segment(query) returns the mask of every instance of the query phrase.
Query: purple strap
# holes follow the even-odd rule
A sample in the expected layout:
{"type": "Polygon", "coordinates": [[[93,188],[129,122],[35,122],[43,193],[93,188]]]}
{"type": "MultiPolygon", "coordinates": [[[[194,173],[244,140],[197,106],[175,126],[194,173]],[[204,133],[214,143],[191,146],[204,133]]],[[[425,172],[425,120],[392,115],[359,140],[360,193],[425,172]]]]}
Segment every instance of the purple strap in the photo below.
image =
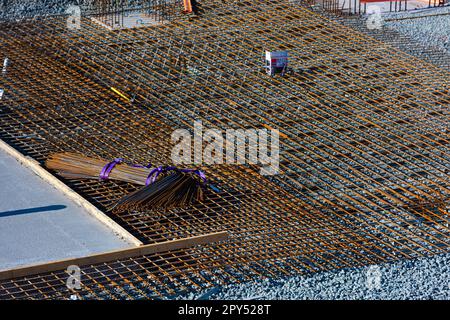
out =
{"type": "Polygon", "coordinates": [[[113,168],[118,164],[122,163],[124,159],[120,158],[116,158],[111,162],[105,165],[102,169],[100,173],[99,178],[101,180],[107,180],[109,177],[109,175],[113,168]]]}
{"type": "MultiPolygon", "coordinates": [[[[190,172],[196,174],[201,178],[203,183],[207,182],[205,174],[201,170],[191,169],[179,169],[174,166],[160,166],[150,171],[145,183],[146,186],[155,182],[160,173],[171,171],[179,171],[184,173],[188,173],[190,172]]],[[[117,158],[112,161],[103,167],[99,176],[100,180],[107,180],[112,169],[118,164],[122,163],[125,160],[122,158],[117,158]]],[[[133,167],[150,168],[151,164],[146,166],[138,165],[134,164],[133,167]]]]}
{"type": "Polygon", "coordinates": [[[175,171],[179,171],[185,173],[191,172],[198,175],[202,180],[204,184],[205,183],[207,182],[205,174],[200,170],[192,169],[178,169],[177,167],[171,166],[166,167],[162,166],[159,166],[151,171],[148,176],[145,183],[146,186],[155,182],[160,173],[174,170],[175,171]]]}
{"type": "Polygon", "coordinates": [[[158,175],[162,172],[163,168],[164,167],[160,166],[150,171],[149,175],[147,177],[145,184],[147,186],[155,182],[158,175]]]}

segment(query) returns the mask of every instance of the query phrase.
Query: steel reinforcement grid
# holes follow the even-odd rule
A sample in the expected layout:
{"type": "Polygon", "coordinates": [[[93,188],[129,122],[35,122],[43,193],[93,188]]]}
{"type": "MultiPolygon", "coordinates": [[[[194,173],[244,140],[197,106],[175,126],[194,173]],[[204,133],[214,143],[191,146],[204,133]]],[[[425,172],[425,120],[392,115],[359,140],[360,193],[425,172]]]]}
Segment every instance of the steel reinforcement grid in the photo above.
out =
{"type": "MultiPolygon", "coordinates": [[[[0,86],[4,91],[0,106],[0,139],[43,164],[50,152],[72,151],[105,158],[125,157],[131,163],[171,164],[171,132],[177,128],[192,129],[194,121],[201,121],[206,128],[274,128],[280,131],[280,175],[262,176],[255,165],[214,165],[202,167],[212,186],[205,201],[186,209],[108,214],[113,219],[146,244],[217,231],[227,230],[231,236],[224,242],[82,267],[82,289],[76,293],[80,299],[173,298],[188,293],[197,293],[219,285],[255,279],[316,272],[410,259],[449,252],[449,109],[450,97],[448,72],[288,1],[224,1],[204,0],[199,5],[199,17],[180,16],[169,24],[110,32],[84,16],[80,30],[68,30],[64,16],[1,23],[0,28],[1,54],[11,62],[0,78],[0,86]],[[268,77],[262,69],[264,50],[288,50],[293,73],[282,77],[268,77]],[[114,88],[130,99],[116,95],[114,88]]],[[[0,281],[0,299],[66,299],[73,293],[66,286],[67,272],[61,271],[0,281]]],[[[62,180],[101,210],[137,187],[127,183],[74,180],[62,180]]]]}

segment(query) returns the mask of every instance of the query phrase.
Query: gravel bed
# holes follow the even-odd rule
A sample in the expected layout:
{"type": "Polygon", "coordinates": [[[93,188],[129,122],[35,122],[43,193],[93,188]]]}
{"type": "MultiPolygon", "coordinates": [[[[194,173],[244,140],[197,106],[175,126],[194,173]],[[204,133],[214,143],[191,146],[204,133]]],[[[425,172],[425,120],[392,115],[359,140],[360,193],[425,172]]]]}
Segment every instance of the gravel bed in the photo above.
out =
{"type": "Polygon", "coordinates": [[[419,42],[432,47],[436,47],[445,50],[448,54],[450,51],[450,6],[425,10],[419,12],[413,11],[407,13],[387,14],[383,16],[387,27],[395,30],[419,42]],[[392,19],[405,19],[403,20],[398,20],[388,21],[392,19]]]}
{"type": "Polygon", "coordinates": [[[369,29],[367,26],[367,16],[354,16],[350,17],[333,15],[319,8],[314,9],[319,13],[332,20],[347,26],[401,50],[445,70],[449,70],[450,66],[450,51],[449,47],[450,31],[450,15],[446,15],[450,10],[450,6],[418,10],[413,10],[408,12],[384,13],[382,17],[384,21],[381,29],[369,29]],[[402,19],[406,17],[417,17],[427,15],[439,15],[421,18],[398,20],[391,21],[393,19],[402,19]]]}
{"type": "MultiPolygon", "coordinates": [[[[81,7],[82,14],[96,13],[95,0],[8,0],[5,4],[0,0],[0,20],[6,20],[26,18],[30,18],[38,16],[55,15],[59,15],[64,14],[70,5],[76,5],[81,7]]],[[[135,4],[139,6],[143,0],[128,0],[128,6],[135,4]]],[[[174,0],[166,0],[168,2],[174,0]]]]}
{"type": "Polygon", "coordinates": [[[253,300],[262,299],[294,299],[307,300],[311,299],[318,300],[326,299],[349,300],[357,299],[372,300],[408,300],[437,300],[450,299],[450,253],[427,258],[398,262],[359,268],[317,273],[309,276],[296,276],[275,281],[270,279],[266,279],[256,282],[250,282],[209,289],[198,295],[191,295],[179,297],[181,299],[249,299],[253,300]]]}
{"type": "Polygon", "coordinates": [[[70,4],[77,4],[77,0],[42,0],[38,1],[16,0],[11,0],[4,3],[0,2],[0,20],[8,20],[13,19],[28,18],[36,16],[44,15],[63,14],[70,4]]]}

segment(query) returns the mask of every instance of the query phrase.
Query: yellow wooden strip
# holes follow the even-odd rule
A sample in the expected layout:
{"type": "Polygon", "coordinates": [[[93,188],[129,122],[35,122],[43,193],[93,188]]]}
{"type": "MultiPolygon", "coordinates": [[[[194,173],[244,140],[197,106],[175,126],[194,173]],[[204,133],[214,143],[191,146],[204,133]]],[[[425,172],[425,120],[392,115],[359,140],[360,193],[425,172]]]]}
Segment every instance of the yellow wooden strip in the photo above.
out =
{"type": "Polygon", "coordinates": [[[130,101],[130,98],[129,98],[118,90],[116,88],[112,87],[110,89],[115,93],[117,94],[124,99],[128,101],[130,101]]]}

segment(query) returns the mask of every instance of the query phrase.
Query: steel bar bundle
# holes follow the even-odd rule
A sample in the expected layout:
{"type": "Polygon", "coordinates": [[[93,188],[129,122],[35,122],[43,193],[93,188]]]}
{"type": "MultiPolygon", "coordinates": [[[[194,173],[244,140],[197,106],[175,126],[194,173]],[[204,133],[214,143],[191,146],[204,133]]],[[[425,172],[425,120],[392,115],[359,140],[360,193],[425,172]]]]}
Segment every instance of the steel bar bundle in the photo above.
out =
{"type": "MultiPolygon", "coordinates": [[[[46,167],[53,170],[56,170],[59,175],[69,179],[99,179],[102,170],[110,161],[88,157],[75,153],[64,152],[66,153],[61,153],[51,154],[46,163],[46,167]]],[[[152,169],[143,167],[131,166],[124,163],[118,163],[113,170],[109,173],[108,179],[122,181],[140,185],[146,185],[146,180],[152,169]]]]}
{"type": "Polygon", "coordinates": [[[151,209],[165,209],[189,206],[189,204],[203,200],[203,193],[201,185],[202,181],[198,181],[191,172],[183,172],[174,168],[175,172],[160,179],[155,182],[158,174],[160,173],[164,174],[163,169],[139,167],[128,165],[117,159],[111,162],[105,160],[86,157],[75,153],[57,153],[50,156],[46,163],[47,168],[56,170],[59,175],[69,179],[98,179],[105,180],[110,179],[133,183],[146,186],[145,187],[121,198],[111,209],[115,211],[151,209]]]}

